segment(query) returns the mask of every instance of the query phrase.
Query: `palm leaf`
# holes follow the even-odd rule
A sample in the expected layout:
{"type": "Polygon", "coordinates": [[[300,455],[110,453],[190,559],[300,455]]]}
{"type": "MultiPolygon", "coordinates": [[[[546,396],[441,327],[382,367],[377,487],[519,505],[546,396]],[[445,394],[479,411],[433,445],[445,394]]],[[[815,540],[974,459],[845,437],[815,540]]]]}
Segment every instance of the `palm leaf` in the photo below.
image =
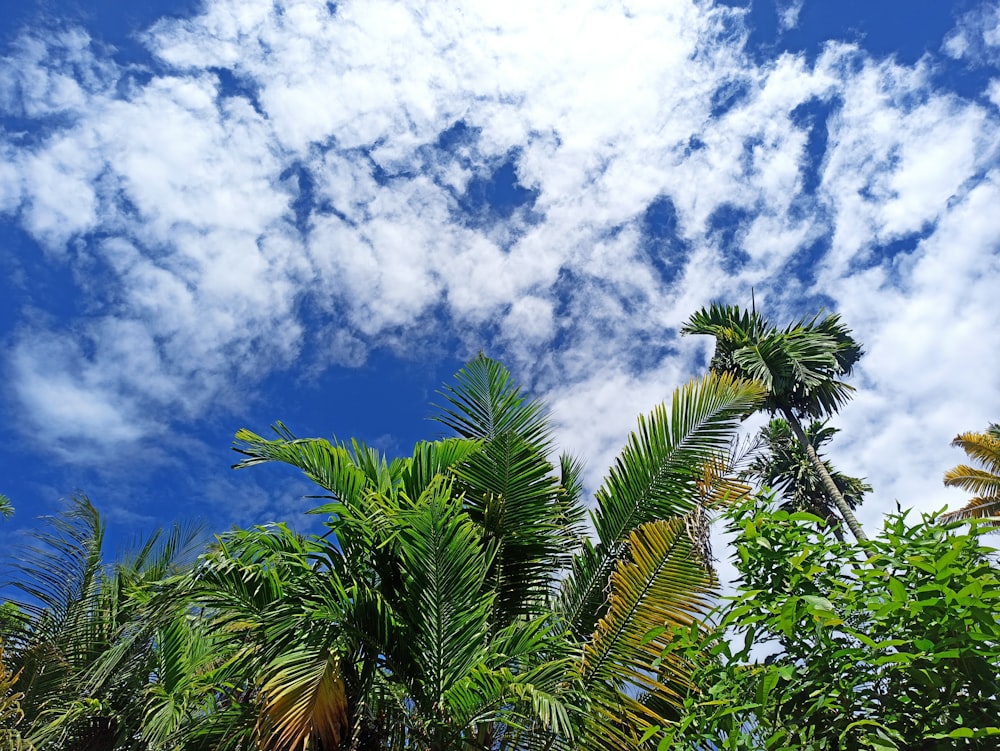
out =
{"type": "Polygon", "coordinates": [[[605,606],[604,587],[615,565],[626,556],[628,535],[640,525],[653,520],[685,515],[694,510],[710,490],[706,488],[704,467],[724,454],[744,415],[753,411],[765,394],[760,385],[725,374],[709,374],[674,392],[670,410],[660,404],[648,418],[640,417],[638,430],[632,434],[597,495],[598,508],[592,519],[600,541],[596,547],[588,545],[574,558],[573,571],[563,589],[562,610],[578,636],[590,634],[605,606]]]}
{"type": "Polygon", "coordinates": [[[1000,474],[1000,425],[991,424],[986,432],[968,432],[960,434],[953,439],[952,445],[963,449],[968,456],[981,464],[988,470],[996,474],[1000,474]]]}
{"type": "Polygon", "coordinates": [[[451,406],[439,407],[439,414],[434,419],[448,426],[462,437],[489,440],[506,433],[516,434],[525,442],[547,446],[552,437],[542,402],[524,399],[506,367],[481,353],[454,376],[455,385],[446,385],[440,393],[451,406]]]}
{"type": "Polygon", "coordinates": [[[992,526],[1000,527],[1000,495],[973,498],[962,508],[941,515],[940,519],[945,522],[972,520],[976,519],[989,521],[992,526]]]}
{"type": "Polygon", "coordinates": [[[602,736],[620,734],[622,720],[626,718],[631,732],[641,734],[647,725],[663,723],[666,718],[650,715],[647,707],[631,698],[641,692],[652,694],[679,709],[689,688],[689,665],[672,654],[660,660],[674,627],[688,627],[704,618],[715,596],[715,581],[698,554],[696,543],[688,533],[684,518],[644,523],[629,535],[630,559],[619,561],[610,580],[610,607],[599,623],[591,641],[584,646],[582,676],[585,687],[604,687],[593,694],[598,700],[591,714],[594,724],[590,731],[602,736]],[[654,671],[650,666],[659,663],[654,671]]]}
{"type": "Polygon", "coordinates": [[[339,658],[324,649],[299,648],[282,653],[267,665],[262,681],[262,713],[259,729],[262,749],[266,751],[295,751],[317,744],[322,748],[340,749],[341,741],[350,734],[345,683],[341,674],[339,658]]]}
{"type": "Polygon", "coordinates": [[[990,495],[1000,493],[1000,475],[984,470],[964,465],[959,465],[945,472],[944,479],[944,485],[951,487],[958,487],[978,495],[990,495]]]}
{"type": "Polygon", "coordinates": [[[401,607],[406,629],[406,648],[414,666],[421,676],[419,692],[415,698],[425,711],[439,704],[445,691],[482,661],[493,598],[484,594],[484,584],[493,551],[487,549],[475,524],[452,496],[450,482],[440,479],[429,487],[411,508],[402,510],[398,517],[397,542],[404,580],[401,607]]]}

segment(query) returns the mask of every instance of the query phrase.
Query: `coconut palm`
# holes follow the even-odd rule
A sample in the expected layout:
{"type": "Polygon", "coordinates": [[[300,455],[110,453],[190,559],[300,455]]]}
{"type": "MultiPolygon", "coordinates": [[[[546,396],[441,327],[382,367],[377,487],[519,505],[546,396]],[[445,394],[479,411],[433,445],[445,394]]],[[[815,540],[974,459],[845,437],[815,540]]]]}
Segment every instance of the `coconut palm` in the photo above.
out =
{"type": "MultiPolygon", "coordinates": [[[[808,511],[828,521],[838,539],[842,539],[841,522],[810,460],[801,447],[785,420],[775,417],[760,433],[763,451],[755,456],[750,465],[742,474],[746,478],[753,479],[778,494],[782,501],[780,507],[789,511],[808,511]]],[[[871,488],[863,479],[845,475],[835,470],[828,460],[823,460],[824,465],[851,509],[856,509],[871,488]]],[[[808,440],[818,455],[823,445],[831,440],[838,430],[821,421],[814,421],[803,429],[808,440]]]]}
{"type": "Polygon", "coordinates": [[[8,496],[0,494],[0,518],[7,519],[11,518],[14,513],[14,508],[8,496]]]}
{"type": "Polygon", "coordinates": [[[804,418],[820,419],[831,416],[851,397],[853,387],[839,379],[850,374],[863,351],[836,314],[821,318],[819,314],[778,330],[755,310],[747,311],[735,306],[712,305],[697,312],[680,328],[682,334],[714,335],[717,345],[709,368],[716,373],[729,373],[756,381],[766,387],[767,395],[761,408],[773,415],[778,413],[786,420],[816,471],[829,498],[857,539],[863,541],[868,539],[846,500],[808,439],[802,424],[804,418]]]}
{"type": "MultiPolygon", "coordinates": [[[[276,749],[623,749],[644,747],[643,732],[677,711],[688,688],[686,663],[678,658],[660,659],[674,626],[688,627],[705,616],[715,587],[711,569],[699,555],[701,530],[691,514],[731,480],[705,470],[728,445],[743,414],[758,407],[765,393],[757,384],[713,373],[675,392],[672,403],[643,418],[600,489],[590,518],[597,539],[584,535],[578,463],[566,456],[552,464],[552,432],[542,404],[524,398],[504,367],[480,355],[445,389],[439,420],[459,435],[417,445],[411,456],[390,460],[360,443],[296,438],[280,423],[272,440],[244,430],[236,435],[243,466],[276,461],[296,466],[321,487],[330,500],[313,511],[327,515],[325,536],[302,537],[279,525],[226,535],[185,584],[226,658],[214,695],[225,693],[229,747],[276,749]]],[[[198,727],[221,739],[210,717],[198,727]]]]}
{"type": "Polygon", "coordinates": [[[953,521],[969,519],[990,519],[993,526],[1000,526],[1000,424],[991,423],[985,432],[968,432],[960,434],[952,441],[952,445],[962,448],[970,458],[981,466],[959,465],[947,471],[944,480],[946,486],[962,488],[976,495],[965,506],[955,511],[942,515],[943,521],[953,521]]]}

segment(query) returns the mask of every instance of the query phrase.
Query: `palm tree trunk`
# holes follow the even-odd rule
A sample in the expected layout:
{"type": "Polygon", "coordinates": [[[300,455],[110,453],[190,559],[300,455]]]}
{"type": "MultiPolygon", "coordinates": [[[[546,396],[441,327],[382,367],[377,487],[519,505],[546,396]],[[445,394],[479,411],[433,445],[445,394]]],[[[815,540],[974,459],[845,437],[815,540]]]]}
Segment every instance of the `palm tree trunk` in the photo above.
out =
{"type": "Polygon", "coordinates": [[[844,497],[837,487],[828,471],[805,434],[801,424],[796,415],[789,408],[782,408],[781,410],[822,481],[824,487],[830,499],[838,509],[843,519],[858,541],[867,542],[868,538],[844,497]]]}

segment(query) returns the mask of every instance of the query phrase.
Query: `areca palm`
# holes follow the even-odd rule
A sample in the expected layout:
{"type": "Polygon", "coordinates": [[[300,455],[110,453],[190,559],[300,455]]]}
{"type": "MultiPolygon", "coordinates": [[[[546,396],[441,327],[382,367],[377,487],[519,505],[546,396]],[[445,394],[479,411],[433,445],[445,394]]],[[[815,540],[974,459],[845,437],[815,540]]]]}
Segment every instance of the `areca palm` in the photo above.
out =
{"type": "Polygon", "coordinates": [[[714,335],[717,345],[709,368],[715,372],[735,374],[756,381],[764,386],[768,392],[761,408],[772,414],[780,414],[788,423],[820,479],[828,496],[856,538],[863,541],[868,539],[848,503],[808,439],[801,419],[830,417],[850,398],[854,388],[840,379],[849,374],[864,352],[836,313],[822,318],[818,315],[792,324],[783,329],[775,327],[755,310],[747,311],[735,306],[712,305],[697,312],[680,328],[682,334],[714,335]]]}
{"type": "Polygon", "coordinates": [[[980,466],[959,465],[947,471],[944,480],[946,486],[962,488],[976,495],[965,506],[942,516],[943,521],[954,521],[968,519],[991,519],[994,526],[1000,526],[1000,424],[991,423],[985,432],[968,432],[960,434],[952,441],[952,445],[962,448],[970,458],[980,466]]]}
{"type": "Polygon", "coordinates": [[[597,540],[583,536],[578,464],[568,457],[552,463],[552,433],[542,405],[524,398],[504,367],[481,355],[462,370],[443,394],[447,404],[438,418],[459,436],[417,446],[411,456],[391,461],[360,444],[296,438],[279,424],[274,440],[240,430],[237,448],[246,457],[240,466],[278,460],[300,468],[328,494],[330,502],[314,510],[328,515],[326,537],[302,538],[280,527],[227,536],[189,582],[194,601],[206,610],[235,672],[248,678],[242,698],[253,717],[249,732],[263,748],[336,750],[354,748],[475,749],[620,749],[641,747],[643,729],[663,721],[686,691],[687,666],[679,660],[658,660],[673,625],[688,625],[704,616],[715,583],[690,514],[730,481],[705,470],[728,445],[742,415],[758,406],[765,393],[757,384],[714,373],[677,391],[672,401],[642,420],[599,491],[591,519],[597,540]]]}
{"type": "MultiPolygon", "coordinates": [[[[833,507],[820,478],[785,420],[776,418],[761,430],[760,436],[765,451],[755,457],[743,476],[754,479],[778,494],[782,500],[781,508],[791,511],[808,511],[828,521],[838,539],[842,539],[842,531],[839,525],[840,519],[833,507]]],[[[824,465],[852,510],[857,508],[871,488],[863,479],[849,476],[835,470],[828,461],[823,460],[824,465]]],[[[817,453],[838,431],[820,421],[814,421],[803,429],[806,437],[817,453]]]]}

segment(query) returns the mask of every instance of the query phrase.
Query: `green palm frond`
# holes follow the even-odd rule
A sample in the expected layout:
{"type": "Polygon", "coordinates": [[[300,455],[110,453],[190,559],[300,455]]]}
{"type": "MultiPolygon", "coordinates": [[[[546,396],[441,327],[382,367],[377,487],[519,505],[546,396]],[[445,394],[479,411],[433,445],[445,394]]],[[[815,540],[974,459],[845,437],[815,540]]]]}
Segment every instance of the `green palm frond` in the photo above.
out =
{"type": "Polygon", "coordinates": [[[526,399],[506,368],[498,362],[488,358],[481,353],[455,375],[455,385],[446,385],[440,393],[451,406],[438,406],[439,413],[434,419],[448,426],[460,436],[468,438],[491,440],[505,433],[514,433],[526,442],[546,447],[552,438],[543,403],[526,399]]]}
{"type": "Polygon", "coordinates": [[[698,311],[680,329],[681,334],[713,335],[717,341],[711,367],[715,372],[728,372],[757,380],[768,389],[768,398],[763,407],[773,413],[789,407],[802,415],[818,418],[834,414],[851,396],[854,388],[838,379],[849,375],[863,352],[837,314],[802,319],[780,331],[755,311],[745,311],[736,306],[713,305],[698,311]]]}
{"type": "Polygon", "coordinates": [[[743,416],[760,404],[764,394],[762,386],[725,374],[710,374],[674,391],[670,409],[660,404],[648,417],[640,417],[638,429],[632,434],[597,495],[598,507],[593,519],[599,542],[597,546],[586,545],[574,560],[573,571],[563,589],[563,611],[578,635],[590,634],[604,607],[604,587],[614,567],[627,553],[627,539],[632,530],[649,521],[685,515],[694,510],[706,495],[704,467],[726,452],[743,416]]]}
{"type": "Polygon", "coordinates": [[[704,619],[716,594],[714,578],[701,560],[684,518],[648,522],[633,530],[629,537],[630,558],[618,562],[610,581],[609,609],[599,623],[591,641],[585,645],[582,674],[585,687],[597,686],[612,687],[614,691],[595,692],[602,700],[591,712],[600,734],[615,733],[626,711],[631,730],[640,735],[648,725],[662,723],[665,718],[650,715],[644,705],[631,699],[641,692],[655,695],[676,708],[680,707],[689,688],[689,666],[673,654],[660,661],[674,627],[687,627],[704,619]]]}
{"type": "Polygon", "coordinates": [[[525,399],[503,365],[479,355],[455,376],[455,384],[441,392],[448,402],[436,419],[467,438],[483,439],[482,449],[456,468],[457,490],[465,495],[465,506],[473,520],[482,527],[487,540],[499,544],[489,577],[498,596],[494,622],[501,627],[520,617],[531,617],[547,606],[559,572],[577,545],[576,532],[586,512],[579,497],[578,467],[568,458],[562,466],[563,474],[561,478],[547,456],[551,450],[551,430],[543,404],[525,399]]]}
{"type": "Polygon", "coordinates": [[[445,691],[483,659],[493,597],[484,593],[484,584],[494,551],[484,544],[480,531],[452,494],[450,483],[442,479],[431,485],[413,505],[399,513],[396,537],[403,576],[402,616],[406,626],[404,646],[413,665],[421,677],[419,693],[415,698],[427,710],[439,703],[445,691]]]}
{"type": "Polygon", "coordinates": [[[236,431],[234,450],[247,458],[234,465],[234,468],[243,468],[266,462],[282,462],[301,469],[311,480],[344,503],[360,503],[365,489],[371,486],[368,476],[348,450],[343,445],[335,445],[324,439],[312,438],[298,439],[282,423],[278,422],[272,428],[279,437],[275,439],[266,439],[246,429],[236,431]]]}
{"type": "MultiPolygon", "coordinates": [[[[499,546],[489,575],[498,594],[497,623],[502,626],[520,617],[536,614],[545,606],[563,562],[568,558],[573,541],[567,538],[562,516],[553,513],[563,499],[562,489],[551,464],[536,446],[525,442],[517,435],[507,432],[486,443],[483,448],[455,471],[457,489],[464,493],[466,510],[475,523],[480,526],[487,540],[499,546]]],[[[566,513],[573,514],[572,507],[566,513]]]]}
{"type": "Polygon", "coordinates": [[[0,494],[0,518],[7,519],[11,518],[14,514],[15,510],[9,497],[3,494],[0,494]]]}

